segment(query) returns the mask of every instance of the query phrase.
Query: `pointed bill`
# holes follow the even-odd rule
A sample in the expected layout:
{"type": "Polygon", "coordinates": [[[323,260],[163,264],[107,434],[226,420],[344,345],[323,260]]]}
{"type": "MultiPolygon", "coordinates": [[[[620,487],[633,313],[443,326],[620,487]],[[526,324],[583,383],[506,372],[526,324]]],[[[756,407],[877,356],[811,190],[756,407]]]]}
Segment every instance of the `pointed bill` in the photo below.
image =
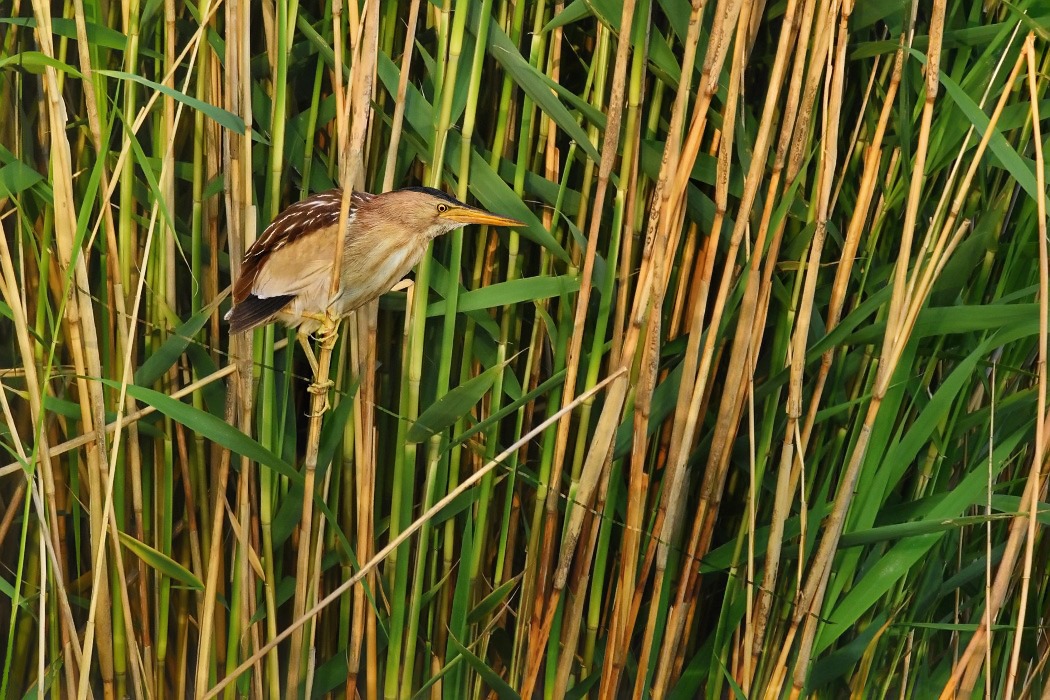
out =
{"type": "Polygon", "coordinates": [[[490,213],[484,210],[464,205],[450,206],[448,210],[440,214],[441,218],[463,224],[473,224],[497,226],[524,227],[524,222],[511,218],[490,213]]]}

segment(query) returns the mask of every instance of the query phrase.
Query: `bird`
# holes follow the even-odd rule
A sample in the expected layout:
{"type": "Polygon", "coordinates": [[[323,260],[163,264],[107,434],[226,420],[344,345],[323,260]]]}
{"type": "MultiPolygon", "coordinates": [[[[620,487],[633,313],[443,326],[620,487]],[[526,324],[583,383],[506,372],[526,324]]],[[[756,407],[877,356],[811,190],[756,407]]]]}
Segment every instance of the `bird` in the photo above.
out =
{"type": "Polygon", "coordinates": [[[525,223],[469,205],[440,190],[429,187],[408,187],[380,194],[352,191],[344,237],[338,231],[343,192],[340,188],[318,193],[291,205],[278,214],[246,252],[233,289],[233,306],[225,317],[231,334],[246,332],[277,320],[296,330],[316,378],[319,367],[307,340],[315,332],[322,341],[333,342],[339,320],[391,289],[420,261],[432,239],[468,224],[520,227],[525,223]],[[337,244],[341,237],[344,245],[338,291],[332,294],[332,276],[337,244]]]}

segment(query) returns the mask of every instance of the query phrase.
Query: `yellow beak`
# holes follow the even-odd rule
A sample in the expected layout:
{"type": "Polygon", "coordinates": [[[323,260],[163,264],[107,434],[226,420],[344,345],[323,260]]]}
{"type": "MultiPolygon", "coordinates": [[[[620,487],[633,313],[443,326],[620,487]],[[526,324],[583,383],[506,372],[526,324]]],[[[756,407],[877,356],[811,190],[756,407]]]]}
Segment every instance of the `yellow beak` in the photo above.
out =
{"type": "Polygon", "coordinates": [[[501,216],[473,207],[463,205],[461,206],[452,206],[440,215],[442,219],[464,224],[475,224],[497,226],[524,227],[525,223],[512,218],[501,216]]]}

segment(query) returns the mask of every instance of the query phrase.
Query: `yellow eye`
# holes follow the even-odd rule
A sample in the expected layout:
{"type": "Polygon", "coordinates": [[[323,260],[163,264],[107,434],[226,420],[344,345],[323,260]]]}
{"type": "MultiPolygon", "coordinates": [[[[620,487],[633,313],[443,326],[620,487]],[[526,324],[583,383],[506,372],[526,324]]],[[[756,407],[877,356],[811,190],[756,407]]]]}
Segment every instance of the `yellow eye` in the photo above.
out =
{"type": "Polygon", "coordinates": [[[447,204],[442,203],[438,204],[437,209],[439,213],[445,213],[449,208],[447,204]]]}

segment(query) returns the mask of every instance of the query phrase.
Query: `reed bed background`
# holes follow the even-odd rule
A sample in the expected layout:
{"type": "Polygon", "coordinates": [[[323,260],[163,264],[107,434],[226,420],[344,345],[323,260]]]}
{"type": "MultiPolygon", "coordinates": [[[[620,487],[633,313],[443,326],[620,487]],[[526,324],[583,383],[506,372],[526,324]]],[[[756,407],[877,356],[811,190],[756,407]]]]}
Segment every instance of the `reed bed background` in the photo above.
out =
{"type": "Polygon", "coordinates": [[[1050,14],[1041,2],[638,0],[376,2],[7,0],[0,15],[0,618],[0,697],[501,697],[1048,697],[1047,460],[1047,260],[1045,159],[1050,14]],[[333,410],[309,420],[308,365],[280,327],[231,340],[221,319],[241,254],[278,210],[308,194],[344,184],[374,192],[424,183],[528,224],[515,232],[467,229],[437,240],[408,288],[348,318],[331,360],[333,410]]]}

